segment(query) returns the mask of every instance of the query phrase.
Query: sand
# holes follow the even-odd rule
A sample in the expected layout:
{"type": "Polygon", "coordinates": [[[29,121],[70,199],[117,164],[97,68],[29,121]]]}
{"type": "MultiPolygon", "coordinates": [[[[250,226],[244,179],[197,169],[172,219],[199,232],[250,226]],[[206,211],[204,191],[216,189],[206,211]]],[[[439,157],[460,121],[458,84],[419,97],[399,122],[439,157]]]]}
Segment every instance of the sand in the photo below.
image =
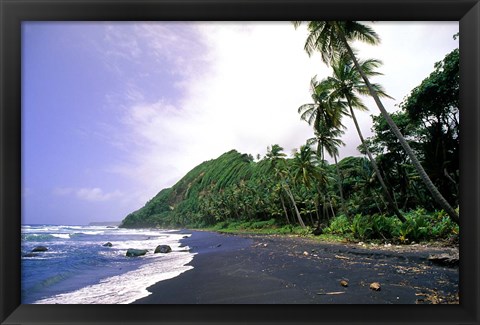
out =
{"type": "Polygon", "coordinates": [[[186,233],[192,233],[191,237],[182,240],[183,244],[189,247],[196,254],[190,264],[194,268],[172,279],[161,281],[147,289],[153,294],[134,302],[134,304],[413,304],[458,303],[459,266],[444,266],[433,264],[427,256],[456,250],[451,248],[429,247],[420,245],[375,247],[353,244],[321,243],[317,241],[297,237],[254,235],[230,235],[211,232],[182,230],[186,233]],[[376,284],[371,288],[373,282],[379,283],[379,290],[375,290],[376,284]]]}

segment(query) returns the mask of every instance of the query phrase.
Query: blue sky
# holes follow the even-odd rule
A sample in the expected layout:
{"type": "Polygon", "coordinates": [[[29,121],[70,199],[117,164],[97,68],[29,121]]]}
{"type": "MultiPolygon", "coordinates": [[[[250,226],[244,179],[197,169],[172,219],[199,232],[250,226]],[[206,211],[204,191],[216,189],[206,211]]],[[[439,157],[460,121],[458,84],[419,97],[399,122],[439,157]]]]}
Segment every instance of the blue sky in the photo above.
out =
{"type": "MultiPolygon", "coordinates": [[[[22,223],[85,224],[92,221],[122,220],[128,213],[141,207],[162,188],[171,186],[193,167],[232,149],[254,155],[265,155],[267,146],[278,143],[289,153],[303,144],[313,133],[305,122],[300,121],[297,110],[300,105],[310,102],[309,81],[315,74],[321,79],[330,73],[318,56],[308,57],[303,48],[306,32],[304,28],[294,29],[289,22],[256,23],[106,22],[23,22],[22,31],[22,223]]],[[[433,70],[433,65],[459,44],[452,37],[458,30],[458,22],[426,23],[377,23],[372,25],[382,39],[382,45],[374,47],[356,44],[360,57],[381,59],[385,64],[380,70],[385,74],[377,79],[395,99],[383,101],[388,110],[393,111],[403,98],[433,70]]],[[[347,144],[340,152],[340,158],[359,154],[356,149],[359,142],[352,123],[345,121],[348,130],[343,138],[347,144]]],[[[371,114],[377,114],[376,108],[366,99],[371,111],[358,116],[365,136],[370,136],[371,114]]]]}

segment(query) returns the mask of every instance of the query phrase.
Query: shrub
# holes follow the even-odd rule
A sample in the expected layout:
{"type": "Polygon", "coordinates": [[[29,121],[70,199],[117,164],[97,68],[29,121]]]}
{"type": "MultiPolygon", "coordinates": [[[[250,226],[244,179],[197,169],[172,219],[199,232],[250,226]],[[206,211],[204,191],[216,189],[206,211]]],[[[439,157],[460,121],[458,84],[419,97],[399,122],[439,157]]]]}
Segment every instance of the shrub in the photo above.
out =
{"type": "Polygon", "coordinates": [[[388,217],[382,214],[374,215],[371,222],[372,226],[372,235],[371,233],[372,238],[383,239],[390,239],[393,237],[395,237],[398,232],[398,228],[400,221],[395,217],[388,217]]]}
{"type": "Polygon", "coordinates": [[[276,222],[275,219],[271,219],[266,221],[262,221],[252,222],[250,226],[250,227],[254,229],[258,229],[269,228],[275,225],[276,222]]]}
{"type": "Polygon", "coordinates": [[[448,238],[452,236],[458,236],[459,232],[459,228],[457,224],[452,221],[444,210],[440,210],[442,211],[435,212],[432,218],[431,233],[432,238],[448,238]]]}
{"type": "Polygon", "coordinates": [[[324,229],[324,232],[330,234],[334,234],[343,235],[351,232],[351,223],[348,218],[344,215],[339,215],[331,220],[330,225],[324,229]]]}
{"type": "Polygon", "coordinates": [[[308,227],[304,228],[298,226],[294,228],[293,227],[292,232],[295,234],[302,236],[307,236],[311,234],[312,232],[312,231],[311,227],[307,226],[308,227]]]}
{"type": "Polygon", "coordinates": [[[399,237],[400,242],[405,243],[409,241],[420,241],[425,234],[428,234],[428,230],[425,226],[425,218],[421,214],[422,211],[416,210],[416,211],[408,213],[404,215],[406,221],[401,224],[399,231],[399,237]]]}
{"type": "Polygon", "coordinates": [[[373,226],[371,220],[372,219],[367,216],[363,216],[362,214],[358,214],[354,216],[351,226],[351,231],[354,237],[358,239],[363,240],[370,238],[373,233],[373,226]]]}
{"type": "Polygon", "coordinates": [[[224,229],[228,227],[228,222],[224,221],[220,222],[218,222],[213,228],[213,229],[218,230],[224,229]]]}
{"type": "Polygon", "coordinates": [[[289,234],[293,232],[294,227],[292,225],[288,224],[283,226],[282,227],[277,229],[277,233],[284,234],[289,234]]]}

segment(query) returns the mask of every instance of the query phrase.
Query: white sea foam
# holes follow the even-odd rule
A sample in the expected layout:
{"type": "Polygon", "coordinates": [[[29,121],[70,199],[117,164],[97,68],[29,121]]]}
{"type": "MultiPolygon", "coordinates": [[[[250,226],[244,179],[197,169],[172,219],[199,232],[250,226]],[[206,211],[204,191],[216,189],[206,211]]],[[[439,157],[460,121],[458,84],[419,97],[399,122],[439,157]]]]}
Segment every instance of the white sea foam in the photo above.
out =
{"type": "Polygon", "coordinates": [[[70,238],[70,234],[58,233],[56,234],[52,234],[50,235],[57,238],[68,239],[70,238]]]}
{"type": "Polygon", "coordinates": [[[60,294],[33,302],[37,304],[127,304],[152,294],[146,289],[157,282],[175,277],[194,267],[186,265],[193,259],[194,254],[189,252],[189,247],[180,247],[180,239],[190,235],[170,233],[145,229],[108,229],[112,234],[112,247],[101,252],[100,255],[122,257],[136,261],[140,260],[146,263],[136,269],[123,274],[106,278],[95,284],[70,292],[60,294]],[[117,230],[122,230],[121,235],[148,235],[151,239],[143,240],[115,241],[114,234],[118,234],[117,230]],[[148,253],[144,256],[136,258],[126,257],[125,253],[128,248],[149,249],[148,253]],[[154,250],[159,245],[168,245],[172,248],[172,252],[167,254],[154,254],[154,250]]]}
{"type": "Polygon", "coordinates": [[[186,235],[178,234],[162,235],[157,232],[150,235],[150,239],[144,240],[115,241],[115,240],[111,241],[114,248],[123,249],[133,248],[150,249],[155,249],[159,245],[170,245],[172,249],[178,248],[180,244],[179,240],[183,238],[186,235]]]}
{"type": "Polygon", "coordinates": [[[61,294],[34,302],[36,304],[127,304],[151,294],[146,288],[160,281],[176,277],[182,273],[193,268],[192,266],[187,266],[195,254],[186,252],[172,252],[167,254],[156,254],[152,262],[144,265],[137,269],[124,274],[107,278],[102,280],[97,284],[88,286],[75,291],[61,294]]]}
{"type": "Polygon", "coordinates": [[[74,235],[82,234],[87,235],[98,235],[106,233],[103,231],[81,231],[79,232],[75,232],[74,235]]]}

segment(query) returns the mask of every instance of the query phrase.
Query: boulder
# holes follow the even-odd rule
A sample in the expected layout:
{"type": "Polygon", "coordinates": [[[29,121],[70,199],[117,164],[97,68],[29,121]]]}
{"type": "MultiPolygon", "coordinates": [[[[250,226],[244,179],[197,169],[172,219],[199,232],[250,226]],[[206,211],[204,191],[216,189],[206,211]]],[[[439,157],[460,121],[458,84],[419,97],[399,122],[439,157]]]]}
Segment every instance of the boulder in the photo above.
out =
{"type": "Polygon", "coordinates": [[[134,257],[141,256],[145,255],[148,251],[147,249],[135,249],[129,248],[126,253],[126,256],[129,257],[134,257]]]}
{"type": "Polygon", "coordinates": [[[154,253],[168,253],[172,251],[171,247],[167,245],[160,245],[158,246],[157,246],[154,253]]]}
{"type": "Polygon", "coordinates": [[[101,246],[107,247],[111,247],[114,245],[110,242],[108,242],[106,243],[101,246]]]}
{"type": "Polygon", "coordinates": [[[32,252],[41,252],[48,251],[48,248],[44,246],[39,246],[35,247],[33,250],[32,248],[32,252]]]}
{"type": "Polygon", "coordinates": [[[428,260],[435,264],[443,266],[451,266],[449,267],[458,266],[459,264],[459,255],[457,254],[451,254],[446,253],[442,254],[439,254],[429,255],[428,260]]]}
{"type": "Polygon", "coordinates": [[[314,229],[312,233],[314,236],[318,236],[322,234],[323,234],[324,230],[323,232],[323,225],[320,225],[318,226],[314,229]]]}

